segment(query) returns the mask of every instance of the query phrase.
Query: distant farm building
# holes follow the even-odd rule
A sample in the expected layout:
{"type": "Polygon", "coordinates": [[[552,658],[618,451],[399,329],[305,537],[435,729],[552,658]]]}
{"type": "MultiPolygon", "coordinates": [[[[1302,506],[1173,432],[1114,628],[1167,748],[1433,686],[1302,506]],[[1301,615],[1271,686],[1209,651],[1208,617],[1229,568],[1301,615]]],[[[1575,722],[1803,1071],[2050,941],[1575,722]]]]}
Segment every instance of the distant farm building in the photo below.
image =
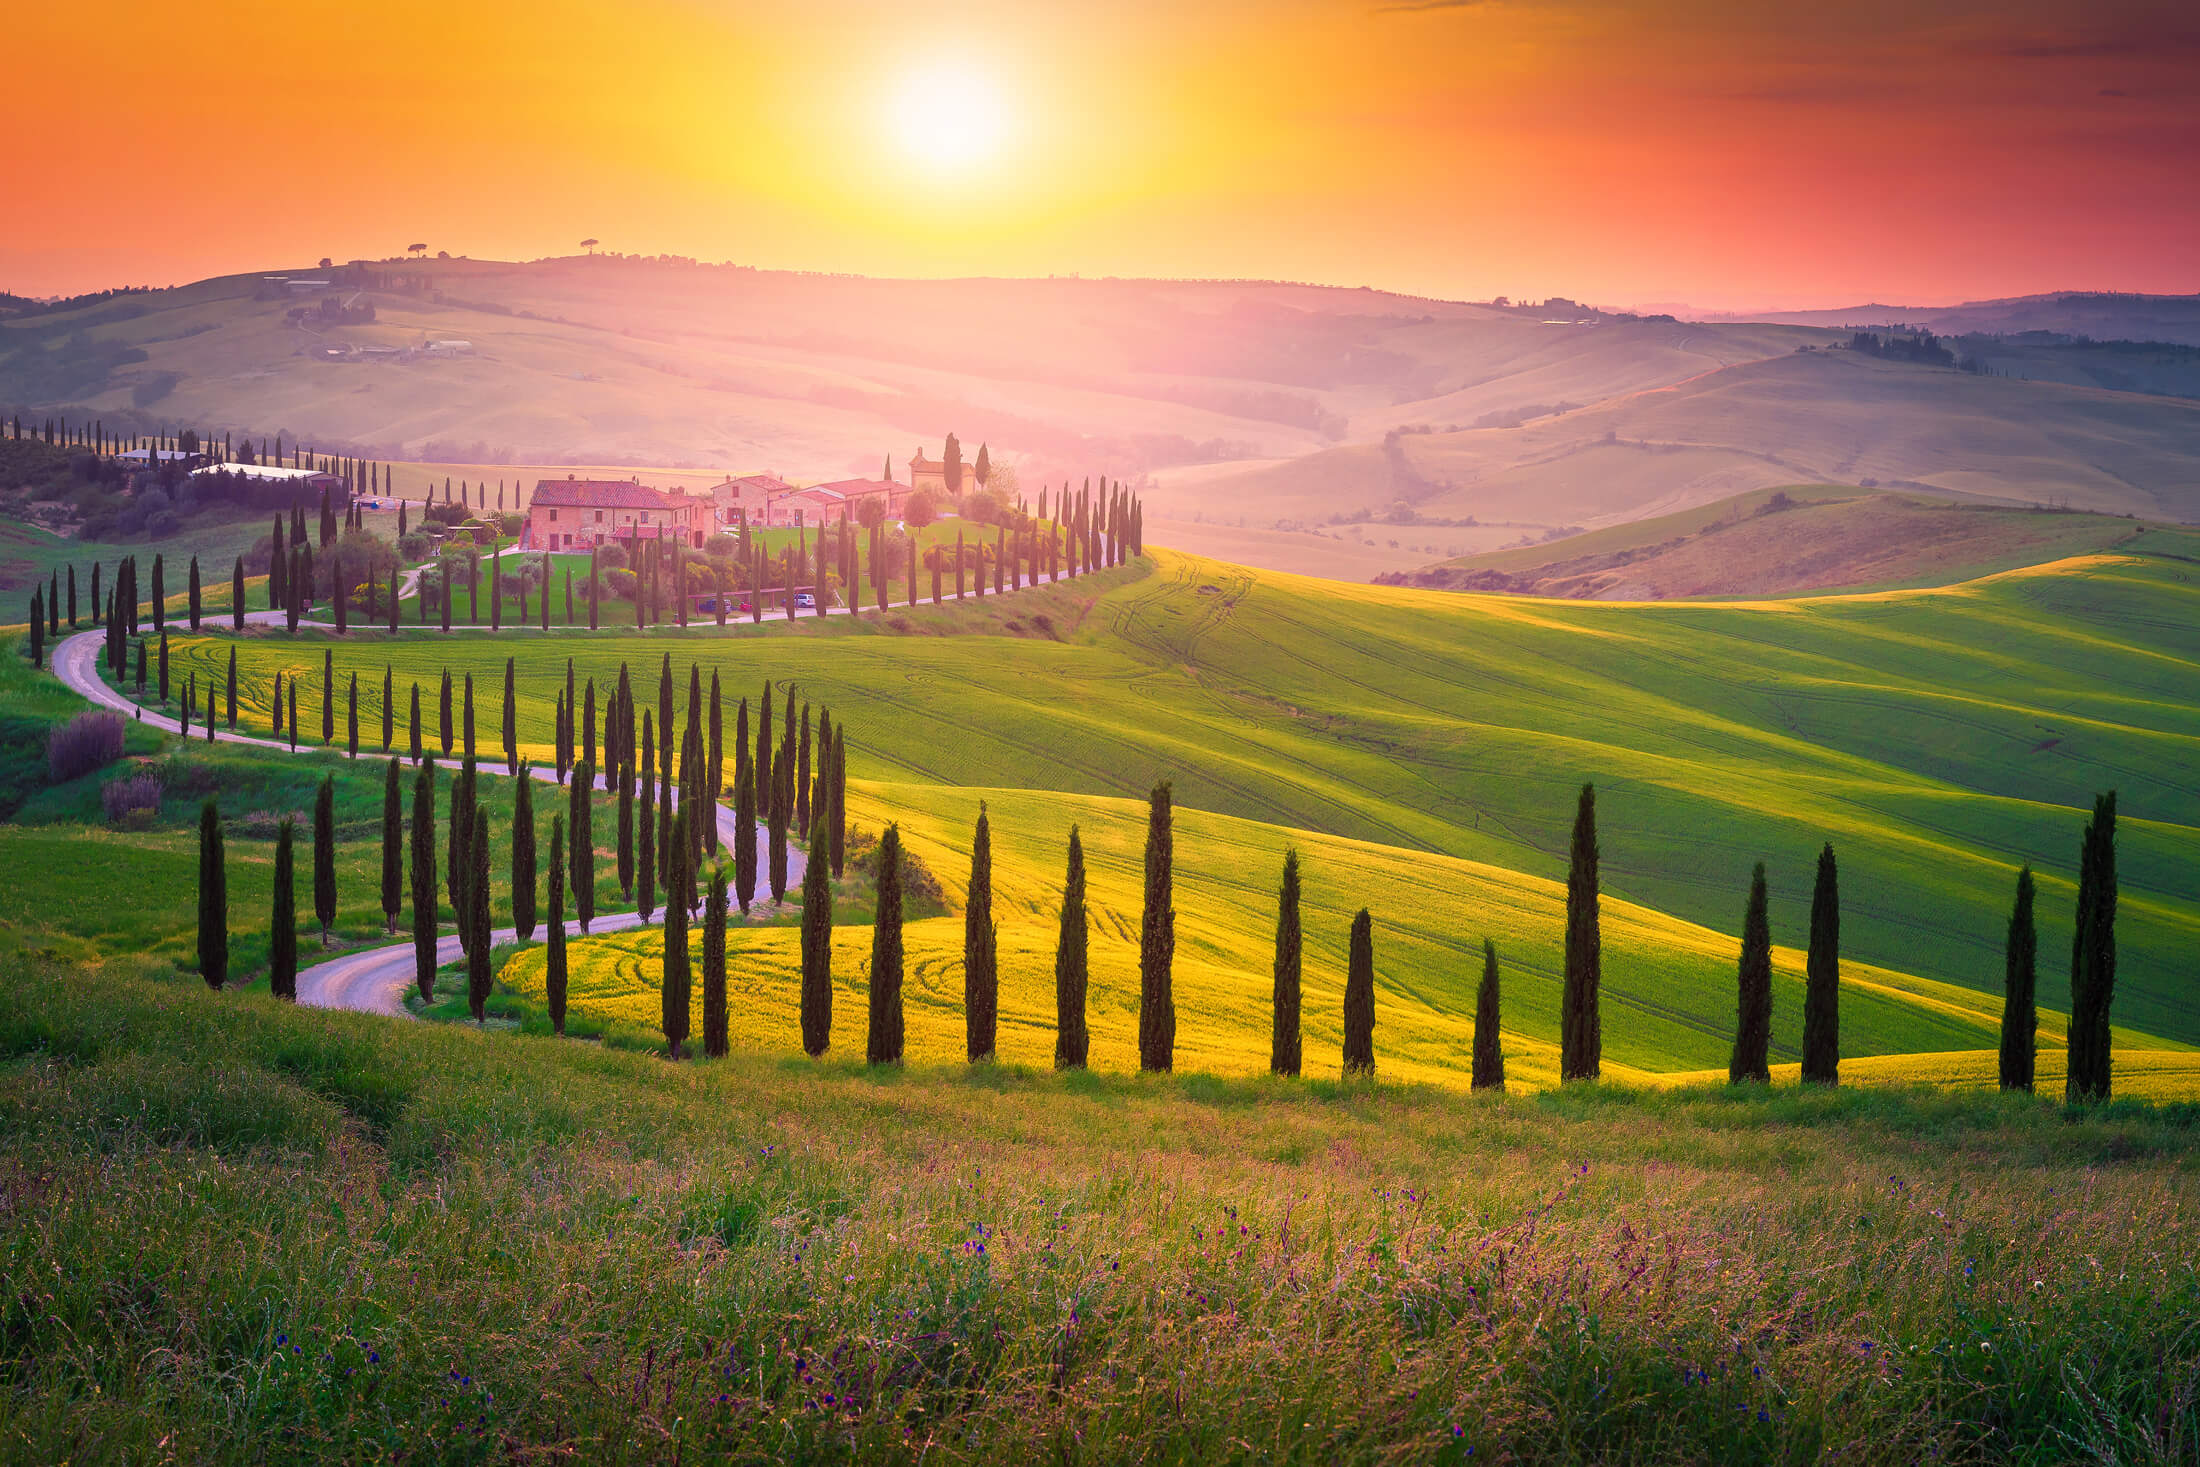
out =
{"type": "Polygon", "coordinates": [[[470,341],[459,339],[430,340],[420,349],[427,355],[433,357],[447,357],[468,356],[474,354],[474,346],[470,341]]]}
{"type": "Polygon", "coordinates": [[[711,503],[714,523],[721,530],[730,530],[746,523],[764,523],[768,503],[773,497],[794,492],[794,486],[772,474],[753,474],[727,478],[705,491],[711,503]]]}
{"type": "Polygon", "coordinates": [[[860,504],[866,499],[882,499],[887,518],[898,518],[914,488],[888,480],[851,479],[793,489],[774,495],[766,502],[763,523],[769,527],[812,526],[842,517],[855,518],[860,504]]]}
{"type": "Polygon", "coordinates": [[[672,541],[700,549],[710,528],[711,501],[692,495],[663,491],[636,481],[581,480],[570,477],[538,481],[526,512],[520,548],[537,550],[584,551],[609,542],[672,541]]]}
{"type": "Polygon", "coordinates": [[[946,466],[943,461],[928,459],[921,445],[913,454],[908,465],[911,481],[908,490],[928,489],[938,496],[950,497],[958,493],[968,493],[978,487],[969,462],[961,464],[961,482],[958,490],[951,490],[946,482],[946,466]]]}

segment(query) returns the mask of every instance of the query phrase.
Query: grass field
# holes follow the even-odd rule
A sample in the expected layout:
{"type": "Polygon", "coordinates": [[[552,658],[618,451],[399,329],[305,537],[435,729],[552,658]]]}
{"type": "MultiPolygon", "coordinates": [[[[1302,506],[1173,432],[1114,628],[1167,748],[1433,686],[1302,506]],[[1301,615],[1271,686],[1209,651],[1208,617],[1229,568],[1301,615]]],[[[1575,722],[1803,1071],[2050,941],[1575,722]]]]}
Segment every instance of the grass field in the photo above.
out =
{"type": "Polygon", "coordinates": [[[667,1460],[1469,1462],[1526,1460],[2176,1462],[2200,1449],[2189,1109],[2120,1103],[2073,1114],[2024,1098],[1887,1090],[1578,1089],[1497,1100],[1422,1088],[912,1066],[896,1072],[750,1056],[681,1067],[596,1046],[289,1008],[250,992],[217,995],[125,960],[59,972],[0,955],[0,1265],[9,1390],[0,1394],[0,1434],[25,1460],[667,1460]]]}
{"type": "MultiPolygon", "coordinates": [[[[2188,876],[2200,851],[2190,569],[2169,553],[2073,560],[1945,590],[1755,603],[1616,606],[1446,595],[1258,575],[1161,552],[1150,575],[1032,592],[1060,637],[933,636],[969,608],[837,628],[829,656],[813,631],[559,638],[548,665],[522,677],[521,739],[547,752],[550,699],[570,655],[580,676],[607,682],[629,661],[647,698],[662,654],[720,670],[730,699],[773,679],[847,720],[854,777],[896,785],[1130,797],[1171,776],[1185,808],[1391,848],[1375,866],[1397,874],[1361,897],[1393,926],[1428,906],[1425,852],[1555,879],[1579,782],[1598,783],[1607,894],[1721,934],[1736,931],[1751,862],[1771,863],[1776,939],[1800,940],[1811,858],[1829,838],[1842,856],[1845,950],[1850,960],[1981,994],[1999,993],[2003,927],[2017,863],[2031,860],[2042,874],[2042,953],[2064,949],[2081,814],[2097,787],[2123,791],[2120,1022],[2173,1043],[2200,1042],[2200,1025],[2185,998],[2199,918],[2188,876]]],[[[362,642],[342,660],[423,679],[473,671],[491,728],[505,659],[524,643],[411,635],[362,642]]],[[[1695,1069],[1731,1016],[1706,957],[1694,1038],[1659,1042],[1663,1068],[1695,1069]]],[[[279,665],[317,677],[320,647],[248,636],[241,661],[260,689],[279,665]]],[[[1607,979],[1622,1002],[1662,1002],[1666,976],[1614,960],[1607,979]]],[[[1035,812],[1033,883],[1053,884],[1064,818],[1035,812]]],[[[1258,933],[1273,871],[1251,870],[1230,922],[1258,933]]],[[[183,664],[227,658],[225,637],[181,646],[183,664]]],[[[2042,1003],[2064,1002],[2059,962],[2043,961],[2042,1003]]],[[[1525,924],[1489,934],[1527,958],[1535,944],[1525,924]]],[[[1918,1049],[1975,1048],[1972,1038],[1916,1036],[1918,1049]]],[[[910,788],[892,796],[910,820],[930,795],[910,788]]],[[[1454,950],[1483,936],[1479,926],[1447,934],[1454,950]]]]}

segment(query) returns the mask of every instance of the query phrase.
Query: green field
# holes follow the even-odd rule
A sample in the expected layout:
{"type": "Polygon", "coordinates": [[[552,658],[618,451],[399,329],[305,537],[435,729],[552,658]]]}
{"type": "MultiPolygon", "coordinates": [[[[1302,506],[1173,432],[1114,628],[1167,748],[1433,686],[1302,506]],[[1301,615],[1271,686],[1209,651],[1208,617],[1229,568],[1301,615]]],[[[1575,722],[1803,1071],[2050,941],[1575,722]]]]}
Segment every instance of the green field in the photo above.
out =
{"type": "MultiPolygon", "coordinates": [[[[1470,902],[1449,910],[1431,900],[1457,869],[1422,854],[1517,872],[1523,886],[1557,877],[1577,785],[1598,783],[1607,895],[1716,934],[1736,932],[1750,863],[1770,863],[1776,940],[1800,941],[1811,858],[1830,839],[1842,858],[1845,954],[1854,963],[1969,992],[1963,1021],[1923,1002],[1861,1049],[1973,1049],[2000,985],[2002,932],[2017,863],[2031,860],[2042,874],[2042,1004],[2059,1008],[2078,835],[2094,789],[2122,790],[2119,1020],[2152,1046],[2200,1043],[2187,962],[2200,929],[2189,873],[2200,854],[2200,692],[2189,632],[2200,595],[2175,552],[2076,560],[1942,590],[1752,603],[1614,607],[1357,587],[1240,570],[1161,552],[1149,576],[1035,592],[1028,606],[1055,605],[1054,637],[931,636],[969,609],[919,610],[834,637],[706,631],[560,639],[551,664],[522,677],[521,738],[542,756],[563,658],[606,683],[627,660],[648,698],[663,653],[722,672],[730,699],[773,679],[847,720],[854,777],[876,783],[869,819],[929,820],[942,874],[960,873],[958,834],[980,789],[1136,798],[1157,778],[1174,778],[1183,807],[1275,827],[1233,891],[1216,893],[1218,992],[1259,993],[1275,850],[1326,835],[1379,849],[1324,865],[1378,873],[1352,889],[1407,951],[1431,960],[1393,971],[1456,1015],[1466,979],[1456,955],[1487,932],[1522,963],[1522,1001],[1509,1023],[1530,1043],[1548,1039],[1549,927],[1470,902]],[[1408,935],[1428,913],[1442,945],[1418,950],[1408,935]]],[[[1707,934],[1686,983],[1651,957],[1614,954],[1606,989],[1634,1023],[1606,1025],[1615,1058],[1647,1070],[1696,1070],[1716,1061],[1732,1015],[1717,939],[1707,934]]],[[[491,728],[509,644],[471,635],[362,640],[343,664],[424,679],[473,671],[491,728]]],[[[1043,915],[1069,810],[1040,804],[1001,838],[1031,844],[1016,879],[1043,915]]],[[[253,636],[241,656],[259,687],[280,666],[318,676],[320,646],[253,636]]],[[[226,637],[181,646],[182,665],[227,658],[226,637]]],[[[1795,1042],[1792,994],[1775,1022],[1775,1049],[1795,1042]]]]}

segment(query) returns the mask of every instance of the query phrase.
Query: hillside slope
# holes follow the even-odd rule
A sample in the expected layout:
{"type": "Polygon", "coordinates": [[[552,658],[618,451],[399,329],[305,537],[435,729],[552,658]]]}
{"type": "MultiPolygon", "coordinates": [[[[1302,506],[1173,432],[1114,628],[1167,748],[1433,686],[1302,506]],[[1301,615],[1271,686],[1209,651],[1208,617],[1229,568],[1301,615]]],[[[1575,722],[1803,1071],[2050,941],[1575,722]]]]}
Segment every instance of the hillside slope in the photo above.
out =
{"type": "Polygon", "coordinates": [[[1685,511],[1527,547],[1489,552],[1379,579],[1391,584],[1604,600],[1760,597],[1823,590],[1947,584],[2001,571],[2113,548],[2145,532],[2145,524],[2120,517],[1987,506],[1911,495],[1863,494],[1819,485],[1746,494],[1685,511]]]}

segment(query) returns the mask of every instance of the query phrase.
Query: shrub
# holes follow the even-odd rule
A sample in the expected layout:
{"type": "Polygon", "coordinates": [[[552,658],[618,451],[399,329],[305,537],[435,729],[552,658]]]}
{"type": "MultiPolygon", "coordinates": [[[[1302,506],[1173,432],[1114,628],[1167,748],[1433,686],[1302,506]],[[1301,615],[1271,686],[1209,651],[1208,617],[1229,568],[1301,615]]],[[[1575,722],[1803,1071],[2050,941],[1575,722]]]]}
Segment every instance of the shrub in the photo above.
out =
{"type": "Polygon", "coordinates": [[[158,773],[148,768],[141,768],[135,772],[108,783],[102,788],[102,807],[108,824],[143,829],[157,816],[163,793],[163,785],[158,773]]]}
{"type": "Polygon", "coordinates": [[[602,544],[598,551],[597,560],[599,571],[609,571],[629,568],[630,562],[628,552],[622,544],[613,541],[602,544]]]}
{"type": "Polygon", "coordinates": [[[67,724],[54,728],[48,736],[47,751],[49,778],[56,783],[67,781],[104,767],[122,756],[125,725],[120,715],[112,712],[89,711],[78,715],[67,724]]]}
{"type": "Polygon", "coordinates": [[[435,542],[431,537],[415,530],[400,538],[398,545],[399,554],[408,562],[416,562],[426,559],[435,550],[435,542]]]}
{"type": "Polygon", "coordinates": [[[153,512],[146,517],[145,530],[148,535],[156,538],[171,535],[180,528],[180,516],[173,510],[165,509],[153,512]]]}
{"type": "Polygon", "coordinates": [[[449,501],[439,501],[425,508],[421,517],[423,522],[446,526],[463,523],[472,517],[469,507],[449,501]]]}
{"type": "Polygon", "coordinates": [[[606,570],[601,577],[604,594],[614,598],[630,599],[634,596],[638,582],[635,572],[621,568],[606,570]]]}

